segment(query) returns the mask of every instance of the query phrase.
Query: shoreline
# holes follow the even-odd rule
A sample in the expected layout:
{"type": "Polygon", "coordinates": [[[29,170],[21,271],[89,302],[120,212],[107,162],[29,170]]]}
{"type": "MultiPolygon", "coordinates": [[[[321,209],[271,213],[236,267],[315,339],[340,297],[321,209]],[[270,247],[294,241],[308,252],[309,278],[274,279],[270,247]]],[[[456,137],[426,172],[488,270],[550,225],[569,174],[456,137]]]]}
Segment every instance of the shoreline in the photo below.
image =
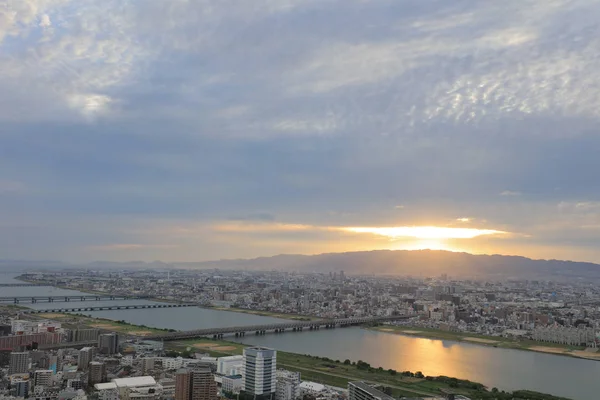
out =
{"type": "MultiPolygon", "coordinates": [[[[403,326],[379,325],[361,328],[375,331],[413,337],[436,340],[446,340],[496,348],[529,351],[552,355],[563,356],[594,361],[600,361],[600,352],[587,352],[583,346],[567,346],[553,343],[512,340],[506,338],[478,335],[473,333],[444,331],[438,329],[403,326]]],[[[223,311],[298,321],[307,321],[320,319],[313,316],[275,312],[231,307],[194,305],[197,307],[210,310],[223,311]]],[[[108,293],[95,291],[87,289],[72,288],[63,286],[49,285],[53,287],[68,290],[72,290],[90,294],[107,295],[108,293]]],[[[177,300],[163,299],[151,297],[145,300],[169,303],[177,303],[177,300]]],[[[14,278],[20,281],[32,283],[44,283],[42,282],[22,279],[21,276],[14,278]]],[[[97,318],[101,320],[118,323],[122,320],[97,318]]],[[[161,328],[143,327],[163,331],[161,328]]],[[[135,325],[125,324],[135,328],[135,325]]]]}
{"type": "MultiPolygon", "coordinates": [[[[328,358],[281,351],[278,351],[279,365],[290,370],[300,372],[305,379],[332,386],[345,387],[349,381],[360,380],[377,384],[389,388],[396,397],[414,397],[415,395],[432,397],[437,396],[448,390],[456,394],[461,394],[476,399],[489,399],[506,400],[535,392],[536,398],[551,400],[571,400],[567,398],[543,394],[536,392],[521,390],[503,393],[494,391],[477,382],[442,376],[425,376],[419,372],[404,372],[372,366],[362,361],[334,360],[328,358]],[[508,397],[499,397],[499,393],[508,397]]],[[[150,333],[149,331],[166,331],[167,329],[153,328],[83,315],[64,313],[36,314],[36,317],[52,319],[70,325],[93,327],[126,335],[135,340],[144,340],[146,335],[136,335],[136,333],[150,333]]],[[[185,357],[193,357],[194,352],[204,352],[214,357],[242,354],[243,349],[250,345],[219,339],[204,338],[200,338],[168,342],[165,343],[165,351],[185,357]]]]}
{"type": "Polygon", "coordinates": [[[445,340],[502,349],[509,349],[534,352],[552,355],[563,356],[594,361],[600,361],[600,352],[586,352],[584,347],[576,346],[568,346],[552,343],[529,341],[510,340],[506,338],[478,335],[473,333],[445,331],[429,328],[393,326],[387,325],[381,325],[373,327],[364,328],[379,332],[412,337],[435,340],[445,340]]]}

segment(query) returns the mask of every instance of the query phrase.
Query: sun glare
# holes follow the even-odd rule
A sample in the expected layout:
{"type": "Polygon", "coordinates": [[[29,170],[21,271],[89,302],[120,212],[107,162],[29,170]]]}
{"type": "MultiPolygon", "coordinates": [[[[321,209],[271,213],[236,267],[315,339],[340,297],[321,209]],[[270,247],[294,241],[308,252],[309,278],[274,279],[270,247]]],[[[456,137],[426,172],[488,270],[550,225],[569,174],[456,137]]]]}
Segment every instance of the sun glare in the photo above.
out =
{"type": "Polygon", "coordinates": [[[493,230],[469,228],[457,228],[426,226],[414,226],[412,227],[353,227],[343,228],[344,231],[358,233],[368,233],[388,237],[393,239],[406,238],[429,239],[471,239],[479,236],[488,235],[506,234],[508,232],[493,230]]]}

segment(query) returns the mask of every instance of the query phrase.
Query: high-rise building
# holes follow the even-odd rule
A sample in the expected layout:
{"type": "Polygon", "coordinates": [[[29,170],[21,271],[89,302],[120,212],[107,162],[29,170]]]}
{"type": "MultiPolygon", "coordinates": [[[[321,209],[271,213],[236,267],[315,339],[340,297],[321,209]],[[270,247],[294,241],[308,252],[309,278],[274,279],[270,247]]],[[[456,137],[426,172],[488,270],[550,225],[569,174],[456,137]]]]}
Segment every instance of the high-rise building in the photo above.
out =
{"type": "Polygon", "coordinates": [[[217,400],[217,385],[210,367],[206,365],[194,368],[182,369],[176,372],[175,393],[175,400],[217,400]]]}
{"type": "Polygon", "coordinates": [[[274,395],[276,388],[276,350],[262,347],[250,347],[244,349],[243,357],[244,355],[243,372],[242,370],[244,391],[251,395],[260,396],[274,395]]]}
{"type": "Polygon", "coordinates": [[[119,348],[118,343],[118,336],[115,332],[108,334],[102,334],[98,336],[98,345],[99,351],[103,354],[109,355],[118,353],[119,348]]]}
{"type": "Polygon", "coordinates": [[[95,384],[102,383],[106,381],[106,373],[105,364],[101,362],[97,362],[91,361],[89,365],[88,381],[90,386],[95,384]]]}
{"type": "Polygon", "coordinates": [[[50,386],[51,384],[52,372],[53,374],[52,370],[38,370],[34,372],[34,378],[33,383],[34,387],[43,386],[50,386]]]}
{"type": "Polygon", "coordinates": [[[10,362],[8,374],[10,375],[18,373],[24,373],[28,372],[29,366],[29,352],[12,352],[10,356],[10,362]]]}
{"type": "Polygon", "coordinates": [[[89,363],[93,360],[94,352],[95,349],[92,347],[84,347],[79,351],[78,360],[78,370],[83,371],[87,371],[89,366],[89,363]]]}
{"type": "Polygon", "coordinates": [[[276,400],[295,400],[300,398],[300,389],[301,377],[299,372],[295,372],[279,369],[276,373],[276,400]]]}
{"type": "Polygon", "coordinates": [[[394,400],[392,397],[370,386],[364,382],[358,381],[354,382],[348,382],[349,400],[394,400]]]}

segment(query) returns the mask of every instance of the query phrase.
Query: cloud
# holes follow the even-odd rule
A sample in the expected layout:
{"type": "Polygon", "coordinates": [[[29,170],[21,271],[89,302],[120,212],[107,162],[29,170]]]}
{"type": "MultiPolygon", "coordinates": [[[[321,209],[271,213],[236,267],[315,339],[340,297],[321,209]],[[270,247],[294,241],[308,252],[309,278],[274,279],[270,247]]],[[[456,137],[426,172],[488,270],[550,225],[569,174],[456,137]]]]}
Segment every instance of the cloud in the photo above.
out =
{"type": "MultiPolygon", "coordinates": [[[[0,219],[8,228],[0,232],[0,251],[8,257],[70,258],[83,260],[107,254],[93,246],[119,244],[136,246],[119,256],[143,259],[239,256],[294,251],[294,244],[315,252],[340,239],[340,231],[330,227],[447,226],[478,223],[480,229],[530,233],[530,238],[481,236],[478,244],[496,252],[518,239],[522,253],[573,247],[573,257],[590,257],[599,232],[585,227],[600,224],[595,203],[600,196],[596,173],[600,169],[598,123],[600,70],[597,3],[591,0],[464,1],[454,2],[329,0],[185,1],[75,0],[8,0],[0,13],[0,219]],[[165,243],[164,234],[180,248],[143,247],[144,243],[165,243]],[[461,221],[464,215],[478,216],[475,221],[461,221]]],[[[385,236],[345,233],[335,249],[391,246],[385,236]]]]}
{"type": "Polygon", "coordinates": [[[521,192],[506,190],[500,193],[501,196],[508,196],[512,197],[521,196],[521,192]]]}

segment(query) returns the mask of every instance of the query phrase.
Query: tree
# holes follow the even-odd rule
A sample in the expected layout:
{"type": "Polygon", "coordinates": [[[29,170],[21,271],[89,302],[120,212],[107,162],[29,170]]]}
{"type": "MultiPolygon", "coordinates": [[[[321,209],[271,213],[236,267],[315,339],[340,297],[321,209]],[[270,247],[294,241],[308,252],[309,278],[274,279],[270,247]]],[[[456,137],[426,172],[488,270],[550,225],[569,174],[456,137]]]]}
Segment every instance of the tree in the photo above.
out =
{"type": "Polygon", "coordinates": [[[417,371],[414,375],[415,378],[423,379],[424,377],[423,373],[421,371],[417,371]]]}
{"type": "Polygon", "coordinates": [[[352,362],[348,359],[347,358],[344,362],[345,365],[350,365],[351,363],[352,362]]]}

